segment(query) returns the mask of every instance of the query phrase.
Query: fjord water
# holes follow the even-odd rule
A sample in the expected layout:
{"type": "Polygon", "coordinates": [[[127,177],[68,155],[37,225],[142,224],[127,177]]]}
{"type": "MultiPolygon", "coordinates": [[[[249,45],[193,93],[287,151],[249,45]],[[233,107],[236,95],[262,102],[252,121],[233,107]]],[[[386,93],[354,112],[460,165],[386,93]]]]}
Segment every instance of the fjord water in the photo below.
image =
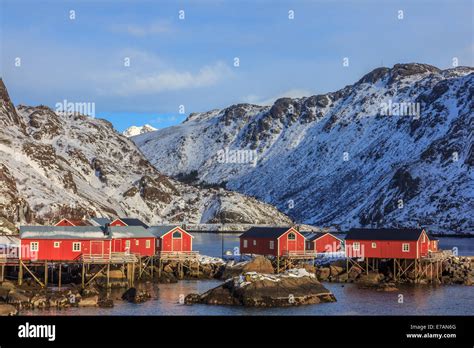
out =
{"type": "MultiPolygon", "coordinates": [[[[223,306],[195,305],[184,305],[179,303],[180,297],[185,296],[190,293],[201,293],[220,284],[218,280],[187,280],[172,284],[141,284],[148,289],[155,299],[142,304],[132,304],[119,300],[122,290],[114,290],[111,295],[115,303],[114,308],[73,308],[65,310],[34,310],[21,313],[25,315],[470,315],[474,314],[474,292],[473,287],[461,285],[445,285],[441,286],[423,285],[409,285],[399,286],[399,291],[389,292],[379,292],[369,289],[361,289],[355,284],[323,283],[327,288],[333,292],[338,302],[287,308],[267,308],[263,309],[223,306]],[[400,295],[404,296],[400,303],[400,295]]],[[[209,256],[221,256],[223,250],[231,250],[238,245],[238,235],[227,234],[196,233],[193,243],[194,248],[209,256]]],[[[440,247],[444,249],[458,248],[459,255],[474,255],[474,238],[440,238],[440,247]]]]}

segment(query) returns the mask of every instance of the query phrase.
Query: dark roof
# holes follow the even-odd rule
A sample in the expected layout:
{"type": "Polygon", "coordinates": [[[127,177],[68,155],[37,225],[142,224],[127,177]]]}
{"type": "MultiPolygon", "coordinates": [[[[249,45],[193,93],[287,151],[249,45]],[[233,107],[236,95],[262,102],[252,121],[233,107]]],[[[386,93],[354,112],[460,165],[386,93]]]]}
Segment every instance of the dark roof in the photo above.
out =
{"type": "Polygon", "coordinates": [[[182,230],[189,234],[193,239],[194,237],[182,228],[180,226],[174,225],[155,225],[157,226],[152,226],[148,228],[148,232],[149,230],[154,236],[158,238],[161,237],[172,230],[178,227],[182,230]]]}
{"type": "Polygon", "coordinates": [[[118,218],[122,221],[127,225],[130,226],[140,226],[146,228],[150,227],[144,223],[140,220],[136,218],[118,218]]]}
{"type": "Polygon", "coordinates": [[[240,237],[245,237],[266,238],[277,238],[279,237],[290,229],[292,227],[252,227],[241,235],[240,237]]]}
{"type": "Polygon", "coordinates": [[[420,228],[416,229],[407,229],[388,228],[384,229],[350,229],[345,238],[347,240],[395,240],[400,241],[411,240],[415,241],[419,239],[420,236],[423,229],[420,228]]]}
{"type": "Polygon", "coordinates": [[[314,240],[319,238],[323,236],[329,232],[305,232],[303,233],[302,233],[308,241],[314,241],[314,240]]]}
{"type": "Polygon", "coordinates": [[[90,220],[93,225],[101,226],[105,226],[106,224],[110,224],[111,220],[107,218],[99,218],[95,217],[97,218],[91,218],[90,220]]]}

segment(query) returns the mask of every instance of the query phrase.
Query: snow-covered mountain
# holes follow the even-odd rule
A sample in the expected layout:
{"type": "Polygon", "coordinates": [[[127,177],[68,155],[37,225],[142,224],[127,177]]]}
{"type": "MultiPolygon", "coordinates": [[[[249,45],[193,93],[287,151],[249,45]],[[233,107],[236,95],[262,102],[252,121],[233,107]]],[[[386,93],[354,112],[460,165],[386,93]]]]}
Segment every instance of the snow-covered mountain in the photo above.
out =
{"type": "Polygon", "coordinates": [[[186,182],[213,184],[253,196],[274,205],[298,221],[323,226],[335,226],[343,229],[356,226],[423,226],[434,232],[474,232],[474,179],[473,175],[474,155],[473,139],[474,119],[474,68],[460,67],[444,70],[425,64],[398,64],[391,68],[377,68],[355,83],[336,92],[296,99],[284,98],[277,100],[271,107],[246,104],[233,105],[225,109],[191,114],[182,124],[133,138],[145,156],[162,172],[186,182]]]}
{"type": "Polygon", "coordinates": [[[79,219],[85,216],[128,216],[141,218],[148,223],[173,222],[201,223],[242,223],[287,224],[290,220],[272,206],[260,202],[253,198],[219,188],[201,189],[180,183],[161,174],[147,161],[132,141],[116,132],[108,121],[75,114],[58,114],[44,106],[33,107],[23,106],[14,107],[0,78],[0,217],[15,223],[33,222],[42,223],[55,222],[60,216],[79,219]]]}
{"type": "Polygon", "coordinates": [[[157,129],[148,124],[143,125],[145,126],[132,126],[126,129],[122,134],[127,137],[131,137],[139,135],[150,132],[156,131],[157,129]]]}

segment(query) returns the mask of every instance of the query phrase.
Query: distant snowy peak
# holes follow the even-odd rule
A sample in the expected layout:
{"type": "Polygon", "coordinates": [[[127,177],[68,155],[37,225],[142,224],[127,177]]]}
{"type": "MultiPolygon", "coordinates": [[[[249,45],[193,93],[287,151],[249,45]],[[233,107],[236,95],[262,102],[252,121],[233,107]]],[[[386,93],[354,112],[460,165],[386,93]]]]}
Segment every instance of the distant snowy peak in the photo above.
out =
{"type": "Polygon", "coordinates": [[[145,126],[132,126],[126,129],[122,134],[127,137],[131,137],[139,135],[150,132],[156,131],[157,129],[148,124],[143,125],[145,126]]]}

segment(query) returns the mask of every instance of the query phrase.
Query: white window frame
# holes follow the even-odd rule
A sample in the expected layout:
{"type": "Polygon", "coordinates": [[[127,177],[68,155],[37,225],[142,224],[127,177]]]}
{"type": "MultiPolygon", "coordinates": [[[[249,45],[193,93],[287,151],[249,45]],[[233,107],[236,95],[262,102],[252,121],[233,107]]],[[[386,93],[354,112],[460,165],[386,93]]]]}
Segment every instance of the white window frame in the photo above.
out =
{"type": "Polygon", "coordinates": [[[80,252],[81,250],[81,242],[73,242],[72,245],[72,251],[75,252],[80,252]],[[78,246],[78,248],[75,247],[78,246]]]}
{"type": "Polygon", "coordinates": [[[274,241],[272,240],[270,241],[269,242],[269,249],[274,250],[274,241]]]}
{"type": "Polygon", "coordinates": [[[371,245],[374,250],[376,247],[376,242],[372,242],[371,245]]]}
{"type": "Polygon", "coordinates": [[[60,242],[58,241],[54,241],[53,246],[55,248],[60,248],[60,242]]]}
{"type": "Polygon", "coordinates": [[[139,241],[137,238],[135,241],[135,245],[138,246],[139,246],[139,241]]]}
{"type": "Polygon", "coordinates": [[[292,232],[291,231],[288,235],[287,239],[289,240],[293,240],[292,241],[297,239],[296,237],[296,233],[292,232]],[[290,236],[294,236],[294,238],[290,238],[290,236]]]}
{"type": "Polygon", "coordinates": [[[243,247],[246,248],[248,247],[248,243],[247,239],[244,239],[243,242],[243,247]]]}
{"type": "Polygon", "coordinates": [[[256,246],[257,244],[257,240],[253,240],[253,246],[256,246]]]}
{"type": "Polygon", "coordinates": [[[352,247],[354,251],[360,251],[360,242],[353,242],[352,247]]]}
{"type": "Polygon", "coordinates": [[[146,248],[150,248],[151,246],[151,242],[148,238],[146,241],[146,248]]]}
{"type": "Polygon", "coordinates": [[[130,240],[126,240],[125,243],[125,248],[131,249],[130,248],[130,243],[131,245],[130,240]]]}
{"type": "Polygon", "coordinates": [[[39,250],[39,242],[30,242],[30,251],[33,252],[38,252],[39,250]]]}
{"type": "Polygon", "coordinates": [[[408,243],[403,243],[402,246],[402,252],[410,252],[410,244],[408,243]]]}

